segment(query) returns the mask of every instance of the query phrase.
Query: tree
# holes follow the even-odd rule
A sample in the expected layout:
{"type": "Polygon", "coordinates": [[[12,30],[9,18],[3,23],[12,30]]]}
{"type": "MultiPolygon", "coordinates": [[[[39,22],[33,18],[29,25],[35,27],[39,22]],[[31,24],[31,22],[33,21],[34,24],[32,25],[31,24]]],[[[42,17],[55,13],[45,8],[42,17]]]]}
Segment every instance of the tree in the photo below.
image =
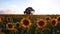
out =
{"type": "Polygon", "coordinates": [[[35,10],[31,7],[29,7],[25,9],[24,14],[34,14],[31,12],[35,12],[35,10]]]}

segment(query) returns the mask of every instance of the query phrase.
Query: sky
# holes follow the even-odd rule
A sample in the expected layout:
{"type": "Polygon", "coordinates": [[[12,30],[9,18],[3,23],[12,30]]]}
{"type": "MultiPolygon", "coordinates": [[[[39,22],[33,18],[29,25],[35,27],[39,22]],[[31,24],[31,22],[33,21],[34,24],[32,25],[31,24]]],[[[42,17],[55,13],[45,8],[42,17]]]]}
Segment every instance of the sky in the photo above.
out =
{"type": "Polygon", "coordinates": [[[23,13],[27,7],[33,7],[31,8],[35,9],[34,15],[35,14],[60,14],[60,0],[0,0],[0,14],[25,14],[23,13]]]}

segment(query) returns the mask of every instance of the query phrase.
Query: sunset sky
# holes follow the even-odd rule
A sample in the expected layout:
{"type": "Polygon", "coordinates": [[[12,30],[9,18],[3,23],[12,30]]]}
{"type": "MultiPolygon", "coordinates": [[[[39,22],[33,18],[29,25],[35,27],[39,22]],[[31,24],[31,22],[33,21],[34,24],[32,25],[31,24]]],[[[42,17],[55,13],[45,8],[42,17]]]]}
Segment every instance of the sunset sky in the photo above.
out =
{"type": "Polygon", "coordinates": [[[0,14],[23,14],[23,11],[28,7],[33,7],[34,10],[35,8],[35,13],[33,14],[60,14],[60,0],[0,0],[0,14]]]}

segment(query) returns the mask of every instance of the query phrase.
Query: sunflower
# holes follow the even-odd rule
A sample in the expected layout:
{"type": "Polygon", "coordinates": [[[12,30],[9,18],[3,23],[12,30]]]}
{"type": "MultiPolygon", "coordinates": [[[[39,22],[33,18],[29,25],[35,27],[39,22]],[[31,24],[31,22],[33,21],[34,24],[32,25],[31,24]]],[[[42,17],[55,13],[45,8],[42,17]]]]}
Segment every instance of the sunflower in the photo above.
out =
{"type": "Polygon", "coordinates": [[[7,17],[7,21],[10,22],[10,17],[7,17]]]}
{"type": "Polygon", "coordinates": [[[51,26],[56,26],[57,24],[57,19],[52,19],[51,24],[53,25],[51,26]]]}
{"type": "Polygon", "coordinates": [[[54,15],[56,16],[53,18],[57,19],[58,17],[58,15],[54,15]]]}
{"type": "Polygon", "coordinates": [[[21,20],[21,24],[24,28],[28,28],[31,24],[30,20],[28,18],[24,18],[21,20]]]}
{"type": "Polygon", "coordinates": [[[6,29],[10,30],[14,30],[14,25],[11,23],[7,23],[6,25],[6,29]]]}
{"type": "Polygon", "coordinates": [[[20,23],[18,21],[16,24],[15,22],[15,27],[18,28],[20,27],[20,23]]]}
{"type": "Polygon", "coordinates": [[[58,22],[60,22],[60,15],[57,19],[58,22]]]}
{"type": "Polygon", "coordinates": [[[0,16],[0,21],[1,23],[4,19],[4,17],[2,16],[0,16]]]}
{"type": "Polygon", "coordinates": [[[46,25],[47,24],[45,20],[40,20],[42,19],[39,20],[38,18],[37,23],[37,27],[40,28],[44,28],[46,25]]]}
{"type": "Polygon", "coordinates": [[[51,17],[49,16],[48,16],[44,19],[48,22],[50,22],[51,17]]]}

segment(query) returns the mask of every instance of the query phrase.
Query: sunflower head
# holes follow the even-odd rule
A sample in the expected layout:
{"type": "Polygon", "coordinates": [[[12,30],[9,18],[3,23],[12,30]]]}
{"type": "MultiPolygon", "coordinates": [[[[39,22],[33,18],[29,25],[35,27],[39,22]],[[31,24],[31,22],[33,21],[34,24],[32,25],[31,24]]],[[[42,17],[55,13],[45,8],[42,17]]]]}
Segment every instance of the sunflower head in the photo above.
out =
{"type": "Polygon", "coordinates": [[[51,24],[53,25],[51,26],[56,26],[57,24],[57,19],[52,19],[51,24]]]}
{"type": "Polygon", "coordinates": [[[57,19],[58,22],[60,22],[60,15],[57,19]]]}
{"type": "Polygon", "coordinates": [[[9,30],[14,30],[14,25],[11,23],[7,23],[6,25],[6,29],[9,30]]]}
{"type": "Polygon", "coordinates": [[[40,28],[44,28],[46,25],[47,24],[46,21],[42,20],[37,20],[37,27],[40,28]]]}
{"type": "Polygon", "coordinates": [[[1,23],[4,19],[4,17],[2,16],[0,16],[0,21],[1,23]]]}
{"type": "Polygon", "coordinates": [[[20,23],[18,21],[16,24],[15,22],[15,27],[18,28],[20,27],[20,23]]]}
{"type": "Polygon", "coordinates": [[[28,28],[31,24],[30,20],[28,18],[24,18],[21,20],[21,24],[24,28],[28,28]]]}
{"type": "Polygon", "coordinates": [[[10,17],[7,17],[7,21],[10,22],[10,17]]]}
{"type": "Polygon", "coordinates": [[[51,17],[49,16],[48,16],[44,19],[48,22],[50,22],[51,17]]]}

